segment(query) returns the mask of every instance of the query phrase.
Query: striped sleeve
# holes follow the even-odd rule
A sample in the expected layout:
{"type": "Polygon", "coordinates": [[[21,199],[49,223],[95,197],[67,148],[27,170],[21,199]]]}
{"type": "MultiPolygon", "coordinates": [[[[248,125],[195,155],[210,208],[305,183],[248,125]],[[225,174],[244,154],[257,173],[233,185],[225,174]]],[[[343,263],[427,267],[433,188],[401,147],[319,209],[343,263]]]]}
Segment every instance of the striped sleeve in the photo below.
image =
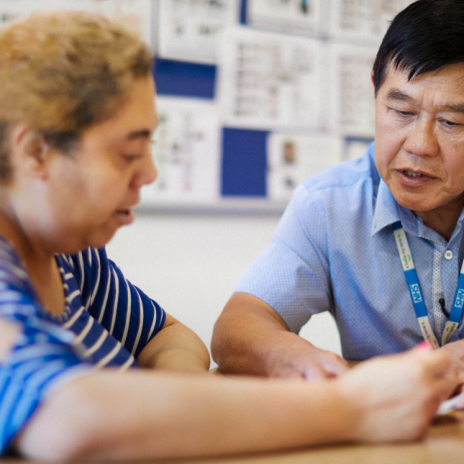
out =
{"type": "Polygon", "coordinates": [[[20,326],[20,335],[6,357],[0,364],[0,455],[4,453],[17,433],[22,429],[33,414],[44,397],[56,383],[65,381],[78,373],[89,372],[91,366],[83,363],[79,351],[80,345],[73,346],[74,334],[45,319],[25,271],[17,256],[4,241],[0,239],[0,318],[20,326]]]}
{"type": "Polygon", "coordinates": [[[70,348],[70,334],[60,329],[56,330],[56,325],[33,319],[27,317],[23,318],[16,314],[15,320],[22,319],[22,335],[0,367],[0,455],[7,451],[11,442],[17,434],[25,425],[49,391],[58,383],[62,383],[86,372],[90,372],[91,366],[83,363],[77,353],[70,348]]]}
{"type": "Polygon", "coordinates": [[[87,311],[136,358],[144,347],[163,327],[165,320],[165,312],[158,304],[125,278],[118,266],[107,257],[105,249],[88,249],[72,257],[75,274],[78,279],[82,294],[83,304],[87,311]]]}

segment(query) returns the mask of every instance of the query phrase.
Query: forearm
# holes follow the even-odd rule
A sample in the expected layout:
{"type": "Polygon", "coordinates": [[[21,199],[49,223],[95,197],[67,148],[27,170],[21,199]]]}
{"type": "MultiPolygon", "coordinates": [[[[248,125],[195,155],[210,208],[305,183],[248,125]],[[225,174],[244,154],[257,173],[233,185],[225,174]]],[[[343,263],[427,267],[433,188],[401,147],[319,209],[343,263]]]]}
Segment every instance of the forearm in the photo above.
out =
{"type": "Polygon", "coordinates": [[[137,358],[138,363],[143,367],[189,372],[204,372],[208,370],[210,363],[209,353],[205,345],[195,333],[175,319],[167,315],[166,323],[162,330],[150,341],[137,358]]]}
{"type": "Polygon", "coordinates": [[[284,322],[273,309],[261,300],[251,295],[237,293],[232,296],[215,325],[211,347],[213,358],[217,363],[222,373],[239,373],[265,376],[307,378],[333,377],[339,374],[348,368],[346,362],[336,354],[317,348],[308,341],[289,331],[284,322]]]}
{"type": "Polygon", "coordinates": [[[271,321],[264,320],[253,312],[245,311],[238,311],[233,314],[226,314],[216,323],[211,347],[213,359],[218,365],[221,372],[228,373],[269,376],[273,370],[273,366],[282,352],[290,345],[300,344],[299,337],[271,321]]]}
{"type": "Polygon", "coordinates": [[[284,325],[269,314],[260,303],[258,299],[245,294],[233,294],[214,326],[211,348],[213,358],[222,372],[268,376],[273,354],[277,352],[277,344],[281,343],[282,338],[295,337],[284,325]]]}
{"type": "Polygon", "coordinates": [[[200,376],[186,376],[163,373],[134,372],[123,374],[105,372],[79,379],[63,387],[45,402],[17,442],[18,450],[27,457],[40,460],[98,459],[140,459],[216,455],[303,446],[330,441],[349,440],[356,416],[339,394],[333,382],[307,384],[250,380],[231,380],[200,376]]]}
{"type": "Polygon", "coordinates": [[[352,440],[373,441],[390,441],[416,439],[423,436],[441,401],[447,397],[456,385],[454,377],[450,376],[450,362],[445,353],[433,352],[427,348],[395,356],[381,358],[363,363],[339,379],[314,381],[310,383],[244,378],[232,378],[162,372],[133,371],[122,373],[109,369],[78,378],[60,387],[48,396],[16,440],[15,447],[22,455],[37,460],[60,462],[81,459],[106,460],[163,459],[239,453],[307,446],[314,444],[352,440]]]}

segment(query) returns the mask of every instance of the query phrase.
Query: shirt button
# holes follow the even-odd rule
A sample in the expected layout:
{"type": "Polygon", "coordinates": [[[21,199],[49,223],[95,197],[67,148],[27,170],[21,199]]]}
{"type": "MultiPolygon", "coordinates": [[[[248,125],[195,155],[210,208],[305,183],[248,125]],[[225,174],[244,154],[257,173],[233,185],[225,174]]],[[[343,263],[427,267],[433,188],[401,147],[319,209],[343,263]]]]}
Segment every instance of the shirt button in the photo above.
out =
{"type": "Polygon", "coordinates": [[[447,250],[444,254],[445,259],[450,260],[453,258],[453,252],[449,250],[447,250]]]}

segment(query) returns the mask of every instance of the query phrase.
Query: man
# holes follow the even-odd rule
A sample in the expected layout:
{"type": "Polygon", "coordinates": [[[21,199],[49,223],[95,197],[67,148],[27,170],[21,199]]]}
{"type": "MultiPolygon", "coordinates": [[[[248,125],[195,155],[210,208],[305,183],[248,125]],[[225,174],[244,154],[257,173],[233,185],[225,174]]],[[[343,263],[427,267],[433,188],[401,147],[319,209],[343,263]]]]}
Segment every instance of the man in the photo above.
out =
{"type": "Polygon", "coordinates": [[[340,164],[307,179],[296,191],[279,224],[271,243],[245,273],[215,326],[212,344],[213,357],[222,371],[282,377],[316,378],[337,376],[347,370],[347,362],[333,353],[319,349],[296,334],[313,314],[329,310],[338,324],[344,359],[357,361],[405,350],[426,339],[438,349],[448,351],[464,382],[464,328],[461,321],[464,284],[457,285],[464,254],[463,224],[464,190],[464,2],[453,0],[419,0],[398,14],[389,28],[379,49],[372,74],[376,100],[376,141],[359,159],[340,164]]]}

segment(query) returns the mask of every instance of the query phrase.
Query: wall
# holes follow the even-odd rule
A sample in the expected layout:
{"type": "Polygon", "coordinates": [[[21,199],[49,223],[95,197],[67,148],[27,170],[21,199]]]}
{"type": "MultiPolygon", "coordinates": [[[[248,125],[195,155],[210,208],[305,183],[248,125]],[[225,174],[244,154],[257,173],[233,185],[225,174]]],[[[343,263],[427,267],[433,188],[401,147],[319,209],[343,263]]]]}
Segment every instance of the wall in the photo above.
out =
{"type": "MultiPolygon", "coordinates": [[[[129,279],[161,304],[168,312],[194,330],[209,348],[214,323],[231,294],[238,280],[249,264],[269,242],[279,219],[276,215],[227,215],[155,214],[147,215],[139,213],[134,224],[119,231],[108,247],[109,256],[118,264],[129,279]]],[[[321,347],[340,353],[338,333],[330,314],[315,316],[302,331],[302,335],[321,347]]]]}

